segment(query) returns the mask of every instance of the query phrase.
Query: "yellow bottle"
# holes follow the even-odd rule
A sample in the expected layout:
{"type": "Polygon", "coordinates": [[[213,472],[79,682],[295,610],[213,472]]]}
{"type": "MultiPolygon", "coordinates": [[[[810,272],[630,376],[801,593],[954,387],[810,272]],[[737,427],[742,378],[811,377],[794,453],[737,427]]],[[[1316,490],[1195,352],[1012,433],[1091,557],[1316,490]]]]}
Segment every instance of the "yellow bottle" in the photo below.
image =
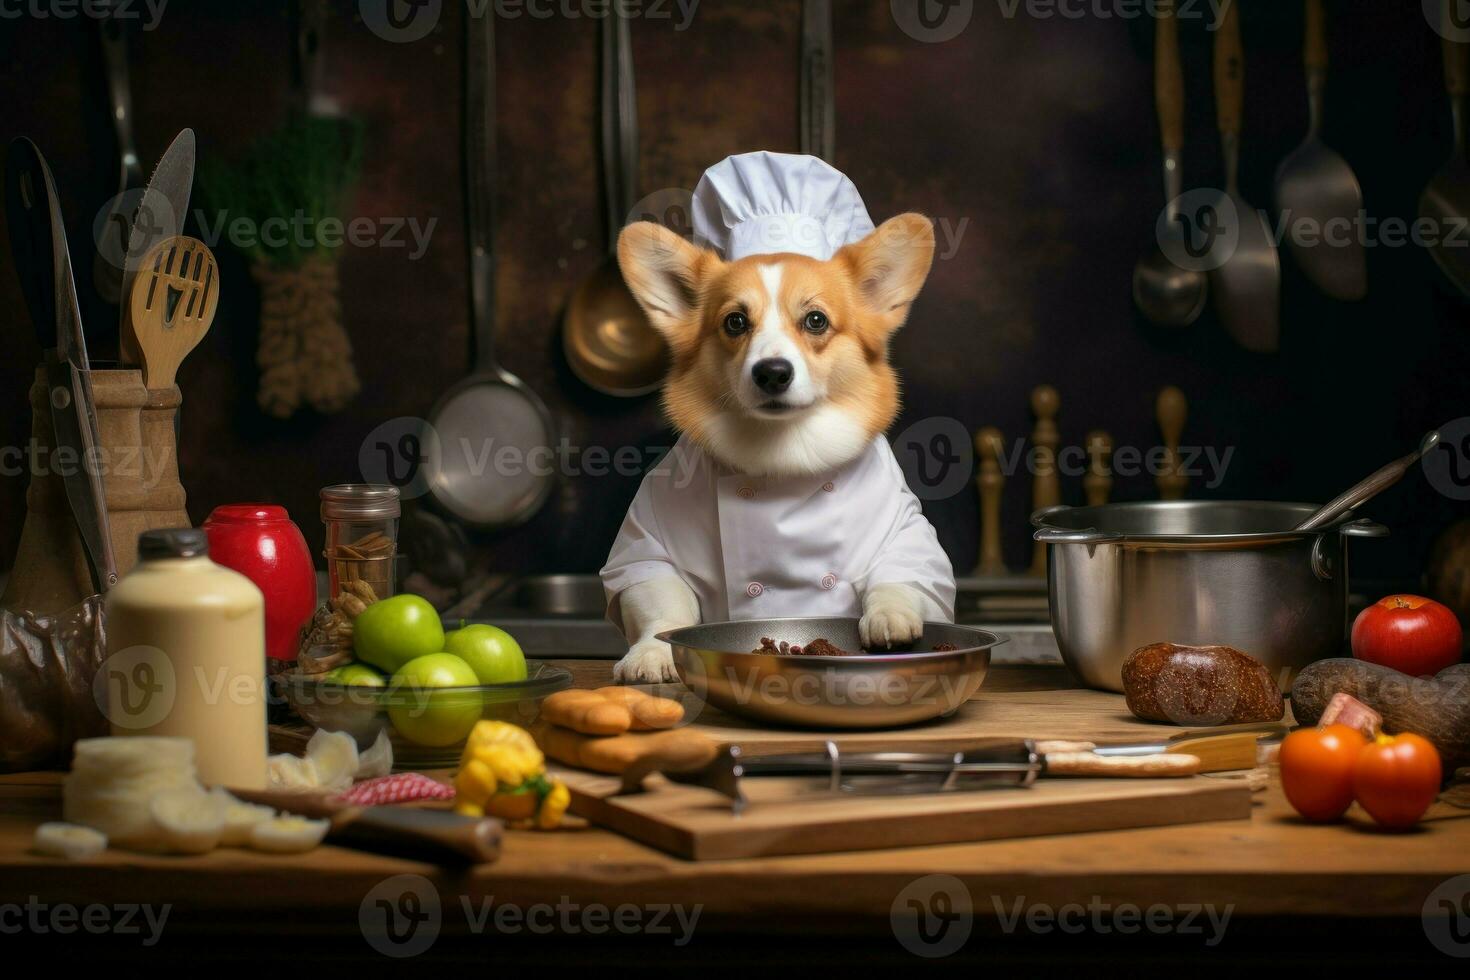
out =
{"type": "Polygon", "coordinates": [[[257,789],[267,786],[267,728],[265,686],[264,600],[261,592],[248,578],[209,560],[206,532],[192,528],[146,531],[139,539],[139,564],[106,595],[107,658],[97,676],[95,690],[115,736],[152,735],[189,737],[194,743],[199,778],[207,785],[257,789]]]}

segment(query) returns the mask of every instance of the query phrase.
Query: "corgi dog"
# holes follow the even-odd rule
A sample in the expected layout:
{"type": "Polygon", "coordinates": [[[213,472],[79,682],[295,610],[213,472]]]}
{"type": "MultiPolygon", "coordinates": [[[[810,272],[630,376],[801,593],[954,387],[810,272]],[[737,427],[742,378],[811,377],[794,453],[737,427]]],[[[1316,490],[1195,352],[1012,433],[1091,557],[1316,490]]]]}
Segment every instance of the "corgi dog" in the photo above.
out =
{"type": "Polygon", "coordinates": [[[794,253],[757,254],[730,262],[655,223],[635,222],[621,232],[616,253],[627,284],[672,353],[662,404],[680,443],[644,481],[603,572],[611,617],[631,644],[614,675],[623,684],[676,679],[670,648],[656,634],[705,621],[827,615],[858,617],[865,648],[907,643],[920,637],[925,618],[953,619],[953,571],[882,435],[900,411],[900,386],[887,349],[929,274],[935,247],[933,224],[921,214],[900,214],[825,260],[794,253]]]}

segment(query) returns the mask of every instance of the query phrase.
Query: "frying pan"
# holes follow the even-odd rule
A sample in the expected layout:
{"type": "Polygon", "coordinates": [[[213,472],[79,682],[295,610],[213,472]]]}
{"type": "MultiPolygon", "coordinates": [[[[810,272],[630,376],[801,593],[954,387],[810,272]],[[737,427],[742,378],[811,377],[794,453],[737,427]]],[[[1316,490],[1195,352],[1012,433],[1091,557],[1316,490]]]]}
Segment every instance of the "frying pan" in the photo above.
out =
{"type": "Polygon", "coordinates": [[[538,510],[552,487],[551,448],[554,442],[554,426],[546,405],[524,382],[499,366],[494,354],[494,300],[493,211],[496,163],[493,14],[488,11],[472,17],[466,33],[466,94],[465,153],[471,316],[475,355],[473,373],[444,394],[431,412],[430,492],[439,505],[465,523],[484,530],[521,524],[538,510]]]}
{"type": "Polygon", "coordinates": [[[855,654],[862,649],[857,618],[787,618],[703,624],[662,633],[657,638],[669,643],[680,679],[697,697],[725,711],[766,724],[823,729],[876,729],[912,724],[951,713],[971,697],[981,685],[987,673],[993,648],[1007,641],[1005,637],[964,625],[925,623],[922,635],[909,650],[846,656],[783,656],[752,653],[765,637],[802,645],[820,637],[855,654]]]}

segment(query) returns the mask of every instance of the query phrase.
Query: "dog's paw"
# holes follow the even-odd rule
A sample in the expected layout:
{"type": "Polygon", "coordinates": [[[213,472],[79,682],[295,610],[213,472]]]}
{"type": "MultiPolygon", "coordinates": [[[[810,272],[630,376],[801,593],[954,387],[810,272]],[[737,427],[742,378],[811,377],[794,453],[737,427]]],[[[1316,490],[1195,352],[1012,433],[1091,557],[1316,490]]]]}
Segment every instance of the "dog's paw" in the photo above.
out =
{"type": "Polygon", "coordinates": [[[916,604],[896,588],[881,585],[870,594],[864,604],[864,614],[859,623],[859,633],[863,646],[868,649],[887,648],[895,645],[911,643],[923,634],[923,619],[916,604]]]}
{"type": "Polygon", "coordinates": [[[652,639],[641,641],[633,645],[625,656],[614,667],[613,680],[619,684],[628,684],[672,682],[678,680],[669,644],[652,639]]]}

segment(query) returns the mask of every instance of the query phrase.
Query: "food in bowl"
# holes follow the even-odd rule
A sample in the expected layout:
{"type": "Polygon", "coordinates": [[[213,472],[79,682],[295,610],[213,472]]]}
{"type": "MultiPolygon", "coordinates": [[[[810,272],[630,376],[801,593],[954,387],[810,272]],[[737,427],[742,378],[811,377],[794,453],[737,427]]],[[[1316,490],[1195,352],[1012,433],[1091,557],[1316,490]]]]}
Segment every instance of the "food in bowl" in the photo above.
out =
{"type": "MultiPolygon", "coordinates": [[[[821,637],[816,638],[803,645],[783,641],[777,642],[768,637],[762,637],[760,646],[750,652],[759,655],[834,657],[845,657],[860,656],[874,652],[866,649],[856,652],[848,651],[821,637]]],[[[946,642],[939,642],[932,647],[932,652],[952,652],[961,649],[957,644],[946,642]]]]}
{"type": "Polygon", "coordinates": [[[859,655],[841,648],[824,638],[816,638],[803,645],[792,644],[788,641],[777,642],[768,637],[761,637],[760,645],[751,652],[760,655],[838,657],[845,657],[859,655]]]}

